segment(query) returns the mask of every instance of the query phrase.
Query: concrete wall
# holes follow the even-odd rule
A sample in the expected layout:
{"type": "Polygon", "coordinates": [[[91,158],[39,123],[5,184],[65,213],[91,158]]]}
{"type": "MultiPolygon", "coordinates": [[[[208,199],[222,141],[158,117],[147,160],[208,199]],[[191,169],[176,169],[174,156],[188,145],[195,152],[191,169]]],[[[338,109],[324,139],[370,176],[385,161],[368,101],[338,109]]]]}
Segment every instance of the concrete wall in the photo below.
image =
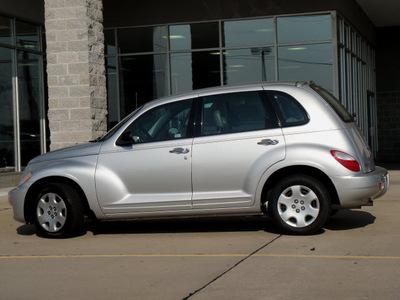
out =
{"type": "Polygon", "coordinates": [[[105,134],[107,127],[107,107],[104,56],[104,43],[102,5],[102,0],[70,0],[66,1],[52,0],[45,0],[46,14],[45,24],[47,49],[47,69],[48,79],[49,109],[48,113],[51,143],[50,148],[53,150],[89,141],[105,134]]]}

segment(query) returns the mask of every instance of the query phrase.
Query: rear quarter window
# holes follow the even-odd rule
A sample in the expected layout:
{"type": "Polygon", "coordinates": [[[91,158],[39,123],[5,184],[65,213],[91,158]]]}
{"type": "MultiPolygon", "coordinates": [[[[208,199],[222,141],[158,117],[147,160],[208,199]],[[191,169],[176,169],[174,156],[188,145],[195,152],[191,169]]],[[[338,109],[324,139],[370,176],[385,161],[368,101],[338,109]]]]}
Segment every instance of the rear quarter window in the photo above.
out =
{"type": "Polygon", "coordinates": [[[305,124],[309,121],[308,115],[304,108],[298,103],[298,101],[288,94],[283,92],[275,91],[269,91],[267,92],[272,102],[274,107],[276,111],[282,126],[284,127],[293,126],[297,126],[305,124]]]}
{"type": "Polygon", "coordinates": [[[331,93],[320,87],[315,85],[311,85],[311,88],[319,94],[328,104],[344,122],[348,123],[353,122],[353,118],[350,114],[337,98],[332,95],[331,93]]]}

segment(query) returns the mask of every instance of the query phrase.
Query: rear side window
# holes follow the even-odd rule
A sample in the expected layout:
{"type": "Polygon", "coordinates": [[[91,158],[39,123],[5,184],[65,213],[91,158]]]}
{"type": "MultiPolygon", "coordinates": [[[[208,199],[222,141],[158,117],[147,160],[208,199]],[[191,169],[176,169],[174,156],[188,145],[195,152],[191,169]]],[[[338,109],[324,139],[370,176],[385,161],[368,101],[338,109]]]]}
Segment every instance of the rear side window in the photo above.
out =
{"type": "Polygon", "coordinates": [[[306,112],[302,106],[291,96],[285,93],[277,91],[268,91],[267,93],[273,101],[276,110],[280,121],[282,126],[285,127],[292,126],[296,126],[306,124],[309,120],[308,116],[306,112]]]}
{"type": "Polygon", "coordinates": [[[336,98],[330,93],[324,89],[320,87],[315,85],[311,85],[311,88],[317,92],[331,107],[343,121],[347,123],[352,122],[353,122],[353,118],[348,112],[345,107],[341,104],[339,100],[336,98]]]}
{"type": "Polygon", "coordinates": [[[251,91],[209,96],[203,98],[203,106],[202,135],[210,135],[260,130],[279,127],[277,120],[272,107],[262,93],[257,91],[251,91]]]}

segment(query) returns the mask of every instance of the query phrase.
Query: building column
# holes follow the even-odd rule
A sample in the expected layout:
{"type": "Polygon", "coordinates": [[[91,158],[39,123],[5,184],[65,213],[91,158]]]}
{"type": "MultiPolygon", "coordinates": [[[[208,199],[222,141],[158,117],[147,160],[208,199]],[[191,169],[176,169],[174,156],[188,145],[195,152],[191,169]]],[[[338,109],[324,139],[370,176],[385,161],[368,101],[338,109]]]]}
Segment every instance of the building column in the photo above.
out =
{"type": "Polygon", "coordinates": [[[54,0],[45,0],[45,24],[47,48],[47,66],[49,101],[48,115],[50,131],[51,150],[86,142],[104,135],[107,129],[107,106],[104,49],[103,18],[102,11],[103,7],[102,0],[70,0],[66,1],[54,0]]]}

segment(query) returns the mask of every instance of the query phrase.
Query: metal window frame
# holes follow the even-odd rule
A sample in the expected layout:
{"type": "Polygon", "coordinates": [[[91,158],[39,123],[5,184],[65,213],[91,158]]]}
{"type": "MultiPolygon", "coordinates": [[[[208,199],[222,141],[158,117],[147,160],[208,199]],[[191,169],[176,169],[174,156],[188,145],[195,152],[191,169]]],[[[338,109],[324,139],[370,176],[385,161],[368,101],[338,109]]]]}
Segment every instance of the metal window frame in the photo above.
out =
{"type": "Polygon", "coordinates": [[[336,25],[337,23],[338,39],[337,49],[340,59],[338,64],[339,84],[339,94],[342,102],[351,113],[355,113],[357,122],[364,137],[371,147],[371,151],[375,157],[378,150],[377,112],[376,93],[375,54],[374,47],[342,16],[337,13],[336,25]],[[370,111],[368,113],[368,107],[370,107],[370,111]]]}
{"type": "Polygon", "coordinates": [[[20,136],[21,138],[20,122],[19,91],[18,70],[18,51],[22,51],[37,54],[38,56],[39,88],[39,115],[40,139],[39,141],[42,154],[47,152],[47,143],[46,139],[47,135],[46,122],[45,95],[44,68],[44,54],[42,44],[43,46],[43,29],[41,25],[25,21],[14,17],[6,16],[2,14],[3,16],[10,19],[11,35],[12,44],[1,44],[1,46],[12,50],[11,60],[12,68],[12,83],[13,121],[14,153],[14,172],[21,172],[23,169],[21,155],[21,143],[20,136]],[[19,21],[31,24],[37,28],[39,50],[26,49],[17,45],[16,30],[16,21],[19,21]]]}

